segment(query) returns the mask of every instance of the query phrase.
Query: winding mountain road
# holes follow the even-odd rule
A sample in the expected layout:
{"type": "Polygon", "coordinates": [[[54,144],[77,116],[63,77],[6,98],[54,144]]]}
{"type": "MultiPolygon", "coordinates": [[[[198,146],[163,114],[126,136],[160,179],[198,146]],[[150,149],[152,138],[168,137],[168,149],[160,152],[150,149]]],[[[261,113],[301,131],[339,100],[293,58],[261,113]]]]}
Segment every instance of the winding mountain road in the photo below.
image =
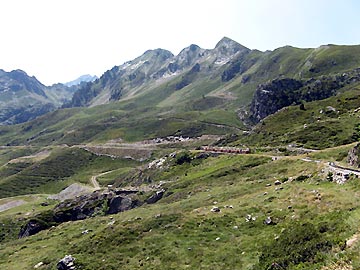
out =
{"type": "Polygon", "coordinates": [[[97,180],[97,178],[110,173],[114,171],[115,170],[111,170],[111,171],[104,172],[93,176],[91,177],[90,181],[95,190],[101,189],[101,188],[97,180]]]}

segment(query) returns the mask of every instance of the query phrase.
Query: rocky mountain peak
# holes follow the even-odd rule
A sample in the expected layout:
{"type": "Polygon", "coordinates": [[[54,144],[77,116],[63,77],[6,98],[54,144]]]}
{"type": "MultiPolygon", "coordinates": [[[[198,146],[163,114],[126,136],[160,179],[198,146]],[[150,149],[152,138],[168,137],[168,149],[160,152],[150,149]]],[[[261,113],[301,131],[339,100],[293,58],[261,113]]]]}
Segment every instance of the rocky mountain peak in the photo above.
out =
{"type": "Polygon", "coordinates": [[[147,50],[143,55],[139,57],[139,60],[143,60],[158,59],[161,61],[165,61],[170,58],[174,56],[170,51],[159,48],[157,49],[151,50],[147,50]]]}
{"type": "Polygon", "coordinates": [[[178,57],[188,56],[193,54],[197,54],[196,53],[201,51],[202,50],[199,46],[195,44],[191,44],[191,45],[187,47],[182,50],[181,51],[178,55],[178,57]]]}
{"type": "Polygon", "coordinates": [[[227,37],[224,37],[216,44],[215,49],[215,50],[220,51],[227,54],[234,54],[240,51],[249,51],[251,50],[246,47],[227,37]]]}
{"type": "Polygon", "coordinates": [[[4,72],[0,73],[0,82],[1,84],[0,89],[6,91],[10,89],[10,90],[15,91],[19,91],[23,89],[41,96],[46,97],[46,95],[44,91],[45,87],[45,86],[34,77],[31,77],[27,75],[27,73],[19,69],[17,70],[13,70],[9,72],[4,72]]]}
{"type": "Polygon", "coordinates": [[[192,66],[201,58],[205,55],[206,50],[201,48],[198,45],[192,44],[191,45],[183,49],[176,57],[176,64],[182,69],[187,67],[192,66]]]}

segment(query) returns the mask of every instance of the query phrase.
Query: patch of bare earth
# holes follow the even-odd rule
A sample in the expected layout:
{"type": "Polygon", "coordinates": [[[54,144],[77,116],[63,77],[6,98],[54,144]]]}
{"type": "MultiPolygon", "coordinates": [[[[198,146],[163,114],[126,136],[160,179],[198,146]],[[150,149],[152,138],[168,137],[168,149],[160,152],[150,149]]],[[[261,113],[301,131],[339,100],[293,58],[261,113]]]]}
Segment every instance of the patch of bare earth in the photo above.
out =
{"type": "Polygon", "coordinates": [[[9,163],[13,163],[26,162],[30,160],[35,162],[40,161],[48,157],[51,153],[52,152],[48,150],[44,150],[44,151],[39,152],[33,155],[25,156],[14,159],[10,161],[9,162],[9,163]]]}
{"type": "Polygon", "coordinates": [[[330,264],[330,265],[322,267],[321,270],[353,270],[351,263],[343,261],[338,261],[338,262],[330,264]]]}
{"type": "Polygon", "coordinates": [[[93,190],[92,188],[75,183],[69,186],[63,190],[59,193],[54,195],[51,195],[47,198],[63,201],[68,199],[72,199],[80,195],[92,192],[93,190]]]}
{"type": "Polygon", "coordinates": [[[21,205],[27,203],[23,200],[13,200],[15,201],[11,201],[1,204],[0,205],[0,212],[2,212],[10,209],[21,205]]]}
{"type": "Polygon", "coordinates": [[[349,239],[346,241],[346,246],[347,248],[351,248],[359,239],[359,235],[357,234],[354,235],[349,239]]]}

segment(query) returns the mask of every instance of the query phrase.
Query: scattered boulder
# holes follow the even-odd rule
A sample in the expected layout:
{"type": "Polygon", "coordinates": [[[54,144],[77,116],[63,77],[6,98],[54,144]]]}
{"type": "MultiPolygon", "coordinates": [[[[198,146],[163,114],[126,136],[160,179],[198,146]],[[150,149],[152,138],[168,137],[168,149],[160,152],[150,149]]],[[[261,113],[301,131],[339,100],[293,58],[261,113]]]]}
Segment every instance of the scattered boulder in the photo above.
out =
{"type": "Polygon", "coordinates": [[[246,222],[249,222],[256,221],[256,217],[251,215],[252,214],[247,214],[245,218],[246,222]]]}
{"type": "Polygon", "coordinates": [[[275,225],[276,224],[270,216],[269,216],[264,220],[264,224],[267,225],[275,225]]]}
{"type": "Polygon", "coordinates": [[[75,263],[74,265],[75,258],[70,255],[65,255],[65,257],[60,260],[57,264],[57,269],[60,270],[75,270],[75,263]]]}
{"type": "Polygon", "coordinates": [[[336,109],[335,108],[331,106],[327,106],[326,109],[325,113],[326,112],[327,113],[336,112],[336,109]]]}
{"type": "Polygon", "coordinates": [[[34,269],[37,269],[44,265],[44,263],[42,262],[40,262],[34,266],[34,269]]]}
{"type": "Polygon", "coordinates": [[[281,181],[277,180],[274,182],[274,185],[281,185],[282,184],[281,181]]]}
{"type": "Polygon", "coordinates": [[[216,206],[213,206],[211,210],[211,212],[220,212],[220,208],[216,206]]]}

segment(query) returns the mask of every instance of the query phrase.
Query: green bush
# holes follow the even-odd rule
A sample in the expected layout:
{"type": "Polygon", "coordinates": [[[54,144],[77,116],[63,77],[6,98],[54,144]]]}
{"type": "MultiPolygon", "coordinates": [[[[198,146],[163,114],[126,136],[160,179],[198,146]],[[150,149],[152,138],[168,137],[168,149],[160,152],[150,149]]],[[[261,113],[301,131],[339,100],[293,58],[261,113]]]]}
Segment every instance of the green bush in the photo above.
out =
{"type": "Polygon", "coordinates": [[[186,163],[190,163],[192,159],[191,155],[189,151],[183,151],[176,155],[175,162],[175,164],[180,165],[186,163]]]}

